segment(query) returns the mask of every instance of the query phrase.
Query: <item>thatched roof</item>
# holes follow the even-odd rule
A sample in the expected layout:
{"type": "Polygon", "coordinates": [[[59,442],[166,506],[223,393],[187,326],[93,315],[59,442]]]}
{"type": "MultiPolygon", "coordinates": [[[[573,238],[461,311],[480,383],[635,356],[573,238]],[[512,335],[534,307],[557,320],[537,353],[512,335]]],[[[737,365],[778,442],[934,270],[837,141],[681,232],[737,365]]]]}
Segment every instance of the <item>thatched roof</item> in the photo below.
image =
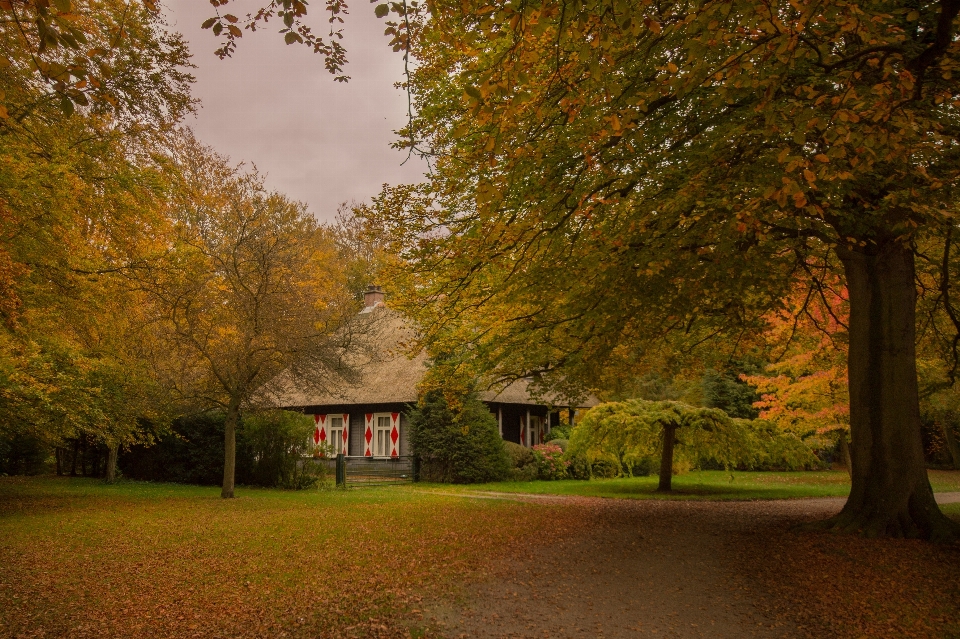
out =
{"type": "MultiPolygon", "coordinates": [[[[370,329],[364,339],[364,350],[375,355],[364,355],[355,365],[359,373],[359,380],[335,390],[323,391],[309,391],[293,388],[283,393],[279,399],[281,405],[288,408],[314,406],[396,403],[415,403],[418,398],[417,386],[426,374],[428,358],[422,351],[412,357],[407,354],[408,345],[415,339],[415,332],[401,314],[382,306],[365,308],[360,320],[370,322],[370,329]]],[[[480,399],[490,402],[537,405],[554,402],[550,396],[537,401],[531,397],[528,380],[520,379],[499,390],[488,390],[480,393],[480,399]]],[[[581,407],[594,405],[597,400],[591,397],[587,402],[581,402],[581,407]]],[[[562,402],[555,402],[560,406],[567,405],[562,402]]]]}

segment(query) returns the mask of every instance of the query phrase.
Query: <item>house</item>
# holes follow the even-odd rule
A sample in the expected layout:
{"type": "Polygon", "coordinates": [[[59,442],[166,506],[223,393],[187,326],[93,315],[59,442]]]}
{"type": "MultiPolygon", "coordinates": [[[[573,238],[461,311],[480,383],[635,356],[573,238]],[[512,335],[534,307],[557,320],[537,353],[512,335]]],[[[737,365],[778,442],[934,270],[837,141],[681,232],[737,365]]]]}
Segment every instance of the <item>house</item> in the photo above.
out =
{"type": "MultiPolygon", "coordinates": [[[[401,315],[385,306],[382,288],[370,285],[365,293],[365,307],[361,312],[374,326],[376,349],[380,356],[366,359],[358,365],[360,376],[357,382],[335,391],[318,392],[291,390],[282,395],[281,404],[285,409],[301,411],[314,417],[316,424],[314,442],[330,444],[336,452],[353,457],[395,457],[410,455],[409,424],[405,411],[418,400],[417,386],[427,371],[427,357],[422,353],[409,358],[404,351],[404,342],[413,338],[413,331],[401,315]]],[[[571,417],[577,407],[550,406],[531,397],[526,380],[519,380],[502,389],[483,392],[480,397],[496,417],[501,435],[505,440],[529,447],[540,443],[560,418],[560,410],[564,408],[571,417]]],[[[585,403],[592,406],[595,401],[585,403]]]]}

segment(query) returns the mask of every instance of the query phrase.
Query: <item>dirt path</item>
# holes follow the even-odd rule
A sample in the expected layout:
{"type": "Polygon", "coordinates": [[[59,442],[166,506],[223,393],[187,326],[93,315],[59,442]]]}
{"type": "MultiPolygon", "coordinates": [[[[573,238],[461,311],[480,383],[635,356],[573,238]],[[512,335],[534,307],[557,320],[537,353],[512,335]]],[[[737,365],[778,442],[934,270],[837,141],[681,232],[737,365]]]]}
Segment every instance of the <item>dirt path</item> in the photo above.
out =
{"type": "Polygon", "coordinates": [[[433,610],[434,616],[447,637],[655,637],[662,638],[691,637],[739,638],[798,637],[808,634],[790,622],[784,608],[789,602],[777,601],[760,590],[744,568],[745,553],[778,552],[776,539],[788,528],[802,521],[825,518],[839,510],[843,500],[829,499],[753,502],[680,502],[563,498],[564,508],[580,509],[579,516],[591,519],[584,537],[556,540],[530,538],[515,549],[515,560],[502,568],[489,580],[469,587],[461,604],[433,610]],[[773,547],[763,546],[768,538],[773,547]]]}

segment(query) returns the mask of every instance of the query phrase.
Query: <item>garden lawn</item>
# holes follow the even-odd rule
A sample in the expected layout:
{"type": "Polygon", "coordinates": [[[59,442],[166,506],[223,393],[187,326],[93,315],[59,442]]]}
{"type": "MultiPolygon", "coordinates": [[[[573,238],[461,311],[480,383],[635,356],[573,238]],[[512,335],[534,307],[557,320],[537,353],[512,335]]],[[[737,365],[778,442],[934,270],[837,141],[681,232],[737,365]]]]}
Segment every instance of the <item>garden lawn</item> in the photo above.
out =
{"type": "MultiPolygon", "coordinates": [[[[846,471],[753,472],[736,472],[732,474],[724,471],[694,471],[672,477],[673,492],[666,494],[656,492],[658,478],[654,476],[608,479],[513,482],[504,482],[458,487],[457,490],[646,499],[755,500],[824,497],[847,497],[850,487],[846,471]]],[[[928,472],[934,492],[960,492],[960,471],[942,471],[932,470],[928,472]]],[[[449,486],[435,486],[431,488],[450,490],[449,486]]]]}
{"type": "Polygon", "coordinates": [[[420,614],[421,598],[455,588],[467,578],[482,578],[482,571],[522,538],[573,531],[579,525],[558,506],[525,504],[500,500],[458,500],[415,492],[406,487],[373,490],[288,492],[239,488],[237,500],[220,500],[218,488],[126,482],[108,486],[97,480],[58,478],[0,478],[0,637],[175,637],[344,636],[407,637],[431,634],[420,614]]]}

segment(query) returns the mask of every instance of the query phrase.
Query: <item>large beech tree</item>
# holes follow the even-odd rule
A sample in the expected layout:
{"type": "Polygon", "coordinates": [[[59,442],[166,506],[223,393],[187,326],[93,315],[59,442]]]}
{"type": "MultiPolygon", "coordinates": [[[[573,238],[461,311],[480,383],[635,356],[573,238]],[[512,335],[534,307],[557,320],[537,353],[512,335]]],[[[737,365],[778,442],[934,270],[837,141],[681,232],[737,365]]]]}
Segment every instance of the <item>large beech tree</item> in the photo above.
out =
{"type": "Polygon", "coordinates": [[[405,206],[395,207],[397,193],[385,194],[379,203],[408,242],[406,251],[419,300],[408,306],[425,327],[425,340],[469,343],[463,355],[502,376],[533,374],[549,384],[555,372],[588,371],[627,343],[640,350],[672,334],[686,348],[724,334],[734,346],[802,280],[815,285],[815,265],[837,263],[849,293],[849,364],[852,488],[847,504],[827,526],[869,534],[951,539],[960,531],[936,506],[923,463],[915,360],[916,288],[915,249],[921,243],[940,243],[954,223],[960,148],[958,2],[708,0],[699,2],[593,0],[532,2],[435,1],[428,13],[406,12],[419,65],[411,81],[419,115],[405,134],[433,163],[432,181],[417,192],[404,191],[405,206]]]}

